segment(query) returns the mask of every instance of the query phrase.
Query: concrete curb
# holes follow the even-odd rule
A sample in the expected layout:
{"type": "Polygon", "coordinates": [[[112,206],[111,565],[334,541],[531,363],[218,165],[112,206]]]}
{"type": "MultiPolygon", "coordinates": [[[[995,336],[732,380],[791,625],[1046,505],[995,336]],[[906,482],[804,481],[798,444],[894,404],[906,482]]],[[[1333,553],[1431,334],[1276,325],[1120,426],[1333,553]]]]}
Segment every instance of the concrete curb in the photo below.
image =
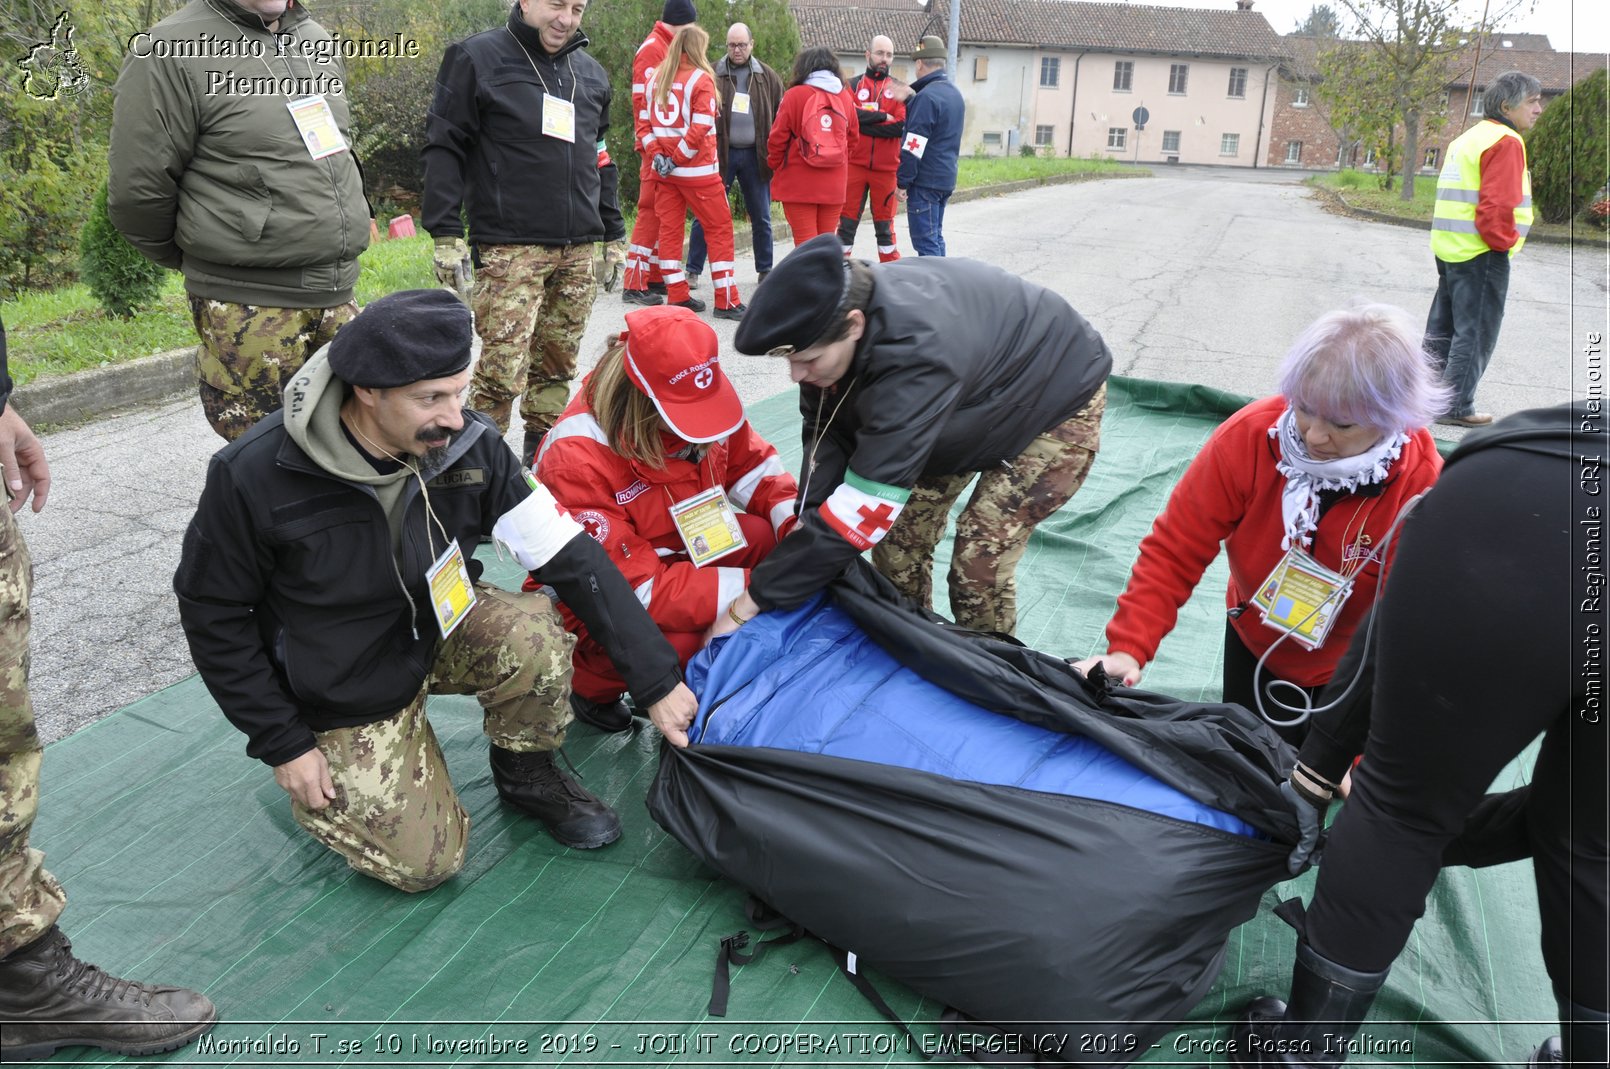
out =
{"type": "MultiPolygon", "coordinates": [[[[1411,219],[1356,206],[1338,191],[1322,186],[1311,186],[1318,199],[1327,203],[1329,209],[1337,213],[1370,221],[1407,228],[1429,233],[1430,229],[1429,222],[1411,219]]],[[[1603,234],[1584,234],[1579,237],[1539,233],[1528,236],[1527,243],[1571,246],[1578,244],[1592,245],[1603,244],[1605,239],[1603,234]]]]}
{"type": "Polygon", "coordinates": [[[91,421],[116,410],[162,400],[185,391],[195,391],[195,346],[190,346],[131,361],[59,376],[43,377],[15,389],[12,396],[22,414],[35,428],[60,426],[91,421]]]}
{"type": "MultiPolygon", "coordinates": [[[[24,417],[36,428],[50,428],[87,422],[118,410],[166,399],[195,389],[195,348],[191,346],[131,361],[60,376],[44,377],[17,388],[12,395],[24,417]]],[[[952,195],[951,204],[1046,186],[1088,181],[1150,177],[1145,171],[1059,175],[961,190],[952,195]]],[[[749,223],[735,227],[735,240],[740,248],[753,243],[749,223]]],[[[792,235],[785,221],[773,222],[773,240],[791,240],[792,235]]]]}

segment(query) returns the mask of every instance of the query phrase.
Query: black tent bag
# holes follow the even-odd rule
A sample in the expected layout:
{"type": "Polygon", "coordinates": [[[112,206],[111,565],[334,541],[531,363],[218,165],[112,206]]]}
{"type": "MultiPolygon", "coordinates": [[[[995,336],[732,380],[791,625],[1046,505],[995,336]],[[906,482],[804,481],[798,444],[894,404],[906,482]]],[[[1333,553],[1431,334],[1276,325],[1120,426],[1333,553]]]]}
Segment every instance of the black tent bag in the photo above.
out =
{"type": "Polygon", "coordinates": [[[900,664],[989,710],[1064,732],[1086,735],[1191,798],[1242,818],[1269,838],[1256,839],[1111,803],[952,779],[913,769],[776,749],[727,746],[666,747],[647,802],[653,818],[702,861],[794,922],[884,974],[1010,1036],[1051,1064],[1122,1064],[1145,1052],[1204,995],[1216,977],[1230,930],[1254,916],[1262,892],[1286,877],[1285,858],[1296,839],[1296,820],[1278,790],[1295,757],[1274,732],[1241,706],[1189,703],[1084,679],[1064,662],[1001,637],[967,632],[907,604],[863,561],[832,586],[831,599],[900,664]]]}

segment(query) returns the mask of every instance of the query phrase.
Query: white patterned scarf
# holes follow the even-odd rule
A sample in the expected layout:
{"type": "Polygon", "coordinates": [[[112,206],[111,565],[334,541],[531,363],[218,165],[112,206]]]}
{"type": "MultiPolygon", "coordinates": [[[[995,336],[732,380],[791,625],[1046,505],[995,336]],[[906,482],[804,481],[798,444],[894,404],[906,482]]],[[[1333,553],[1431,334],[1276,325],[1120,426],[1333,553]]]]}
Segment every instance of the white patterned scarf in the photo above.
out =
{"type": "Polygon", "coordinates": [[[1281,548],[1288,551],[1295,544],[1308,548],[1319,521],[1321,492],[1331,490],[1355,492],[1361,487],[1384,481],[1409,438],[1404,432],[1387,435],[1363,454],[1329,461],[1317,460],[1310,456],[1296,424],[1294,409],[1288,406],[1267,433],[1278,440],[1281,454],[1276,467],[1287,480],[1282,497],[1284,532],[1281,548]]]}

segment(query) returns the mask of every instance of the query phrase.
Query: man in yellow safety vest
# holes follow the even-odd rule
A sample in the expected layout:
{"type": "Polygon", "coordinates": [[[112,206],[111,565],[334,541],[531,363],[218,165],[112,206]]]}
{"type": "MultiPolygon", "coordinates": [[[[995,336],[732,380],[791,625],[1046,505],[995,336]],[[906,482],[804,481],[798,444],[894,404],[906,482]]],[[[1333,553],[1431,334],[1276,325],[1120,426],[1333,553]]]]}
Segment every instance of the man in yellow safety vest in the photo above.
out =
{"type": "Polygon", "coordinates": [[[1541,83],[1530,75],[1511,71],[1496,77],[1481,97],[1483,119],[1450,143],[1438,183],[1430,240],[1439,280],[1426,325],[1426,348],[1434,355],[1453,394],[1448,412],[1438,422],[1461,426],[1480,426],[1493,422],[1492,414],[1475,411],[1475,390],[1493,354],[1503,316],[1509,277],[1509,258],[1523,246],[1532,218],[1531,182],[1522,134],[1534,125],[1542,111],[1541,83]]]}

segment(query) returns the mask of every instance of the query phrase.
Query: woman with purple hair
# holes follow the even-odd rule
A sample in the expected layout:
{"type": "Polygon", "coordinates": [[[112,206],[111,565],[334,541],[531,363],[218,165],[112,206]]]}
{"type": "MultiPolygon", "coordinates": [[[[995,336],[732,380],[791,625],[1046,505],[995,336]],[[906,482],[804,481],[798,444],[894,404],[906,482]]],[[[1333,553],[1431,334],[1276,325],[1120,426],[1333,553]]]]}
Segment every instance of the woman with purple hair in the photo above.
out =
{"type": "Polygon", "coordinates": [[[1442,463],[1426,426],[1444,409],[1448,395],[1405,312],[1383,304],[1362,304],[1325,314],[1302,332],[1282,362],[1279,395],[1250,403],[1220,425],[1188,468],[1141,547],[1130,578],[1106,631],[1109,652],[1076,663],[1082,673],[1099,664],[1113,681],[1133,687],[1223,543],[1230,570],[1222,700],[1262,710],[1271,696],[1290,708],[1304,708],[1331,677],[1357,626],[1365,618],[1387,565],[1382,546],[1402,509],[1437,479],[1442,463]]]}

